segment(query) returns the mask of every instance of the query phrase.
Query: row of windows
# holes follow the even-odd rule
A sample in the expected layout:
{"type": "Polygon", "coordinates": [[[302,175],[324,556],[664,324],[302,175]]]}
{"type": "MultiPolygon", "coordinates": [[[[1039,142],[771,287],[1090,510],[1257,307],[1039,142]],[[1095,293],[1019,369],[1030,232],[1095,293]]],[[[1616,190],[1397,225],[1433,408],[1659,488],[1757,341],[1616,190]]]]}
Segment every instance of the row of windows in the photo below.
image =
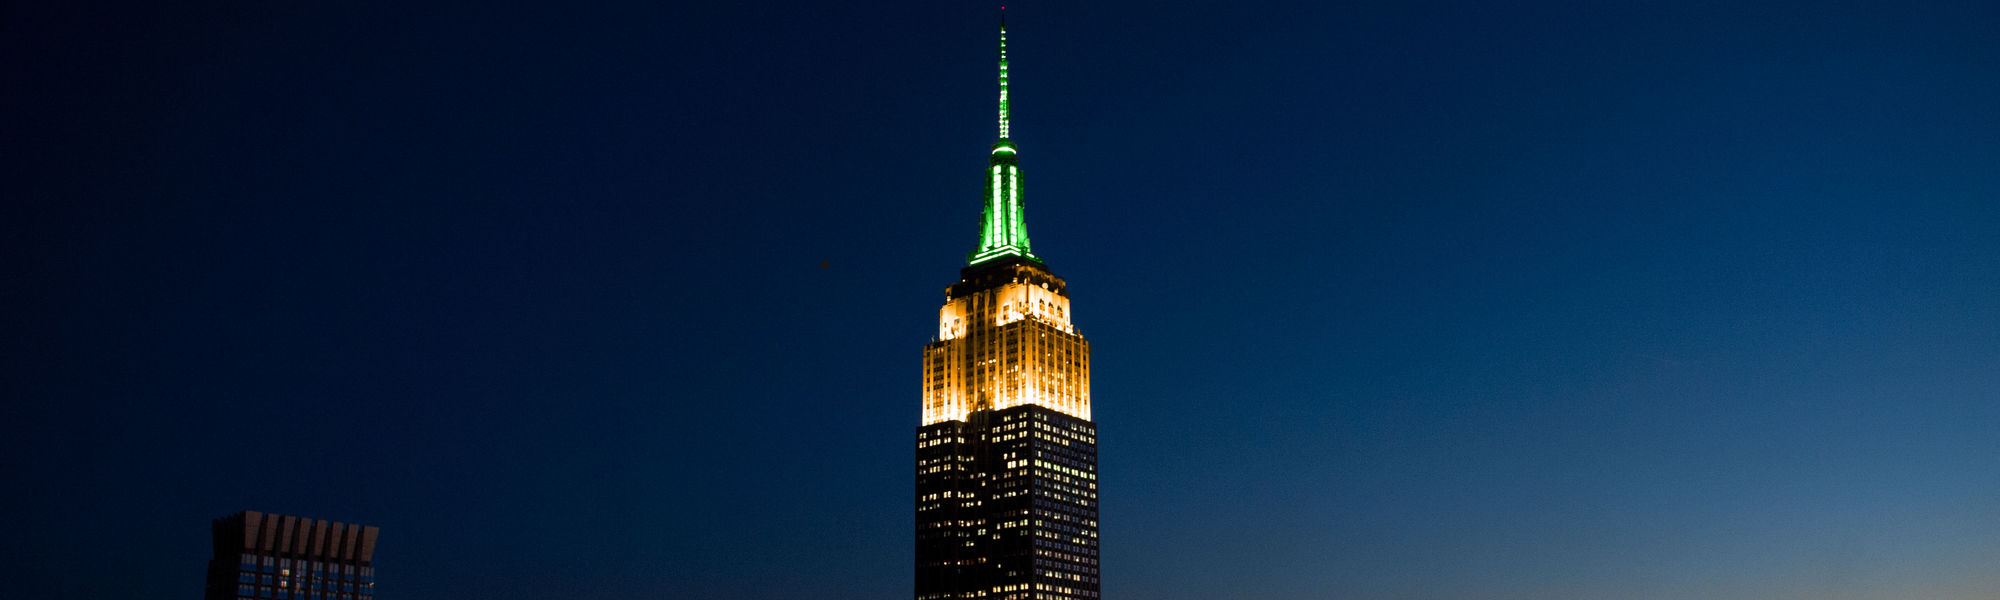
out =
{"type": "MultiPolygon", "coordinates": [[[[1094,567],[1098,565],[1098,560],[1094,554],[1075,554],[1049,549],[1038,549],[1035,550],[1036,556],[1065,561],[1076,564],[1087,565],[1094,567]]],[[[1094,573],[1095,569],[1090,570],[1094,573]]]]}
{"type": "Polygon", "coordinates": [[[1098,583],[1097,578],[1075,573],[1066,572],[1054,570],[1041,569],[1037,571],[1037,576],[1046,579],[1065,580],[1086,583],[1098,583]]]}
{"type": "Polygon", "coordinates": [[[1061,421],[1054,423],[1047,422],[1047,415],[1037,414],[1044,419],[1032,424],[1035,429],[1052,433],[1058,436],[1094,443],[1095,432],[1094,428],[1085,423],[1074,421],[1061,421]]]}
{"type": "Polygon", "coordinates": [[[965,441],[963,437],[949,431],[940,431],[936,432],[924,431],[919,431],[918,436],[919,440],[948,440],[962,443],[965,441]]]}
{"type": "Polygon", "coordinates": [[[1096,504],[1093,499],[1087,502],[1061,502],[1038,497],[1033,503],[1036,508],[1060,511],[1090,519],[1096,519],[1096,504]]]}
{"type": "Polygon", "coordinates": [[[1044,458],[1074,467],[1090,467],[1094,472],[1094,446],[1059,444],[1050,444],[1041,448],[1043,453],[1037,458],[1044,458]]]}
{"type": "Polygon", "coordinates": [[[1077,530],[1073,528],[1067,531],[1059,531],[1060,527],[1046,529],[1039,529],[1034,532],[1038,537],[1054,540],[1059,543],[1080,544],[1089,544],[1094,545],[1094,540],[1097,536],[1097,532],[1088,530],[1077,530]]]}
{"type": "Polygon", "coordinates": [[[1043,591],[1054,592],[1059,595],[1053,595],[1045,596],[1037,593],[1037,598],[1048,598],[1059,599],[1065,595],[1078,598],[1094,598],[1098,597],[1097,591],[1061,585],[1037,583],[1033,585],[1037,591],[1043,591]]]}
{"type": "Polygon", "coordinates": [[[929,453],[931,456],[919,458],[918,466],[926,466],[957,462],[972,462],[972,457],[966,456],[959,454],[945,454],[929,453]]]}
{"type": "Polygon", "coordinates": [[[258,599],[287,600],[372,600],[372,588],[358,593],[341,593],[295,590],[247,585],[238,585],[239,600],[258,599]]]}
{"type": "Polygon", "coordinates": [[[271,575],[258,576],[250,573],[241,573],[238,582],[248,584],[260,584],[264,586],[270,586],[275,585],[280,588],[289,589],[331,590],[352,592],[357,590],[372,593],[373,582],[361,583],[357,589],[357,584],[350,582],[325,581],[317,579],[292,581],[292,579],[280,577],[275,578],[271,575]]]}
{"type": "Polygon", "coordinates": [[[290,577],[296,569],[302,577],[309,570],[313,578],[323,577],[330,572],[333,577],[370,582],[374,581],[374,572],[372,567],[359,567],[349,564],[330,563],[315,560],[284,558],[247,553],[242,553],[240,557],[240,570],[245,571],[260,571],[264,573],[276,573],[290,577]]]}
{"type": "Polygon", "coordinates": [[[1096,527],[1097,523],[1094,519],[1075,514],[1070,511],[1044,510],[1036,510],[1032,513],[1038,517],[1053,521],[1059,521],[1077,523],[1082,526],[1096,527]]]}
{"type": "Polygon", "coordinates": [[[1095,484],[1090,484],[1083,487],[1072,486],[1047,478],[1043,478],[1045,483],[1036,490],[1037,494],[1068,501],[1080,503],[1086,499],[1095,499],[1095,484]]]}
{"type": "Polygon", "coordinates": [[[1042,461],[1034,461],[1035,465],[1039,467],[1069,476],[1077,478],[1095,480],[1095,473],[1062,464],[1060,462],[1042,461]]]}
{"type": "Polygon", "coordinates": [[[1039,538],[1033,541],[1036,546],[1061,551],[1076,553],[1094,553],[1096,544],[1095,539],[1079,538],[1072,538],[1071,540],[1049,539],[1039,538]]]}

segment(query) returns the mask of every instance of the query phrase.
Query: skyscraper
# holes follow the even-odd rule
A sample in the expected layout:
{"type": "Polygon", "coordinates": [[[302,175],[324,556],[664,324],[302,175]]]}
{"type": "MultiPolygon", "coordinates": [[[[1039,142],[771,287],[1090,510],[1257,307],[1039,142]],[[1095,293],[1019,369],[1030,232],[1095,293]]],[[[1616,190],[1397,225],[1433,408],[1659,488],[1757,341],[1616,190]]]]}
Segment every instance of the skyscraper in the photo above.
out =
{"type": "Polygon", "coordinates": [[[991,148],[978,241],[958,282],[946,287],[936,340],[924,347],[922,422],[916,440],[916,596],[917,600],[969,599],[1071,600],[1099,598],[1095,425],[1091,419],[1088,342],[1074,330],[1065,284],[1031,250],[1025,227],[1018,153],[1009,131],[1009,88],[1005,22],[1002,18],[999,49],[999,137],[991,148]]]}
{"type": "Polygon", "coordinates": [[[212,525],[214,554],[209,564],[205,600],[372,600],[375,584],[372,560],[379,528],[249,511],[245,511],[216,519],[212,525]]]}

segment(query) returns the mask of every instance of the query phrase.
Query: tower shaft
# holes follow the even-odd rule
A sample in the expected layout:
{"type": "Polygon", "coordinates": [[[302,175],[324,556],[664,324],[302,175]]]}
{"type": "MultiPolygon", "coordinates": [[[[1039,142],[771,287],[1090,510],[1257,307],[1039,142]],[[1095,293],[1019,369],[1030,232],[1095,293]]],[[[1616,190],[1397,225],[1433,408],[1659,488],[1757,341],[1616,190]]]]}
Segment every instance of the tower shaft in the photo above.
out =
{"type": "Polygon", "coordinates": [[[1003,18],[1000,51],[1000,136],[990,154],[979,240],[957,282],[947,287],[935,340],[923,349],[922,425],[916,431],[916,599],[921,600],[1098,600],[1097,430],[1092,420],[1089,343],[1075,329],[1066,284],[1029,251],[1022,207],[1017,152],[1009,134],[1008,66],[1003,18]]]}

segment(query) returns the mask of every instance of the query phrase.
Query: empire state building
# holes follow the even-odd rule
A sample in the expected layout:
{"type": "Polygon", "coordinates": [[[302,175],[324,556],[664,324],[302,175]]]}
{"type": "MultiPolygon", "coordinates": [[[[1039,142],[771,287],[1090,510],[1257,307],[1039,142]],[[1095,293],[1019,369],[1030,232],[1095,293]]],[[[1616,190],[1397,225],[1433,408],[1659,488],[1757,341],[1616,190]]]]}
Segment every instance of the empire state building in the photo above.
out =
{"type": "Polygon", "coordinates": [[[946,301],[939,313],[937,338],[923,349],[922,423],[916,435],[915,599],[1073,600],[1099,598],[1096,433],[1090,401],[1088,342],[1074,329],[1066,283],[1031,252],[1025,225],[1018,149],[1010,137],[1006,27],[1002,18],[999,48],[999,129],[983,179],[985,194],[977,241],[959,280],[945,288],[946,301]]]}

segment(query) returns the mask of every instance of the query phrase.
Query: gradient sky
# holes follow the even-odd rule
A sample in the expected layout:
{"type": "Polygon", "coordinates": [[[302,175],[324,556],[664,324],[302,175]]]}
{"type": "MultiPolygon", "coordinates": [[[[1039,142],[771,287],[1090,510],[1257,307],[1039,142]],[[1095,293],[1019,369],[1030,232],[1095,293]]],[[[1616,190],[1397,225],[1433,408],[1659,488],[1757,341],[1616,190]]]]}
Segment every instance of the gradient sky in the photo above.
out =
{"type": "MultiPolygon", "coordinates": [[[[2000,596],[2000,3],[1966,2],[1085,3],[1026,1],[1010,7],[1015,121],[1035,250],[1069,281],[1078,325],[1094,346],[1094,401],[1101,434],[1103,585],[1108,598],[1974,600],[2000,596]]],[[[918,421],[919,350],[973,240],[994,107],[994,6],[980,3],[334,2],[109,3],[25,1],[0,6],[0,314],[5,314],[0,579],[15,598],[195,597],[201,589],[210,518],[246,509],[381,525],[381,598],[898,598],[912,586],[912,437],[918,421]]]]}

